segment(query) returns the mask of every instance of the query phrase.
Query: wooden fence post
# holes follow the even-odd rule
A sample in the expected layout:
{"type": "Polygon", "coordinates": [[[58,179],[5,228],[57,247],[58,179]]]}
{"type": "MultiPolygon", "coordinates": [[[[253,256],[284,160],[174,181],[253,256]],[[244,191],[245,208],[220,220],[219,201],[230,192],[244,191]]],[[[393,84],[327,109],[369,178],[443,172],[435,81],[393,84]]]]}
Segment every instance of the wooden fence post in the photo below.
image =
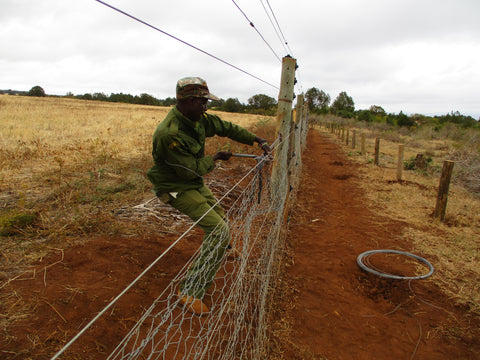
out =
{"type": "Polygon", "coordinates": [[[303,114],[304,106],[304,95],[300,94],[297,98],[296,111],[295,125],[296,127],[295,132],[295,136],[294,151],[296,163],[299,167],[301,159],[301,143],[302,143],[304,127],[307,126],[304,120],[304,112],[303,114]]]}
{"type": "Polygon", "coordinates": [[[304,102],[303,108],[303,112],[302,123],[306,124],[308,124],[302,127],[301,138],[301,151],[305,150],[306,144],[306,138],[308,133],[309,115],[309,111],[308,104],[304,102]]]}
{"type": "Polygon", "coordinates": [[[352,139],[352,149],[355,149],[356,145],[356,130],[353,130],[352,139]]]}
{"type": "Polygon", "coordinates": [[[445,217],[448,194],[451,176],[453,171],[454,162],[449,160],[445,160],[443,166],[439,186],[437,200],[435,209],[433,217],[439,219],[444,222],[445,217]]]}
{"type": "Polygon", "coordinates": [[[290,134],[292,118],[292,106],[294,94],[295,73],[296,67],[296,61],[294,58],[287,56],[282,59],[282,69],[280,89],[278,97],[277,114],[277,120],[280,126],[280,133],[282,138],[275,152],[274,165],[272,171],[272,182],[275,189],[281,193],[287,191],[289,179],[282,181],[282,178],[287,176],[288,152],[288,147],[290,143],[290,139],[287,138],[290,134]]]}
{"type": "Polygon", "coordinates": [[[397,171],[397,181],[401,181],[402,179],[403,170],[404,164],[403,165],[404,151],[404,144],[399,144],[398,149],[397,171]]]}
{"type": "Polygon", "coordinates": [[[377,167],[379,164],[379,160],[380,144],[380,140],[381,139],[377,138],[375,140],[375,154],[374,163],[377,167]]]}
{"type": "Polygon", "coordinates": [[[346,136],[346,144],[348,147],[349,141],[349,129],[347,129],[346,136]]]}
{"type": "Polygon", "coordinates": [[[366,152],[365,138],[365,134],[362,133],[361,136],[361,152],[362,156],[365,156],[366,152]]]}

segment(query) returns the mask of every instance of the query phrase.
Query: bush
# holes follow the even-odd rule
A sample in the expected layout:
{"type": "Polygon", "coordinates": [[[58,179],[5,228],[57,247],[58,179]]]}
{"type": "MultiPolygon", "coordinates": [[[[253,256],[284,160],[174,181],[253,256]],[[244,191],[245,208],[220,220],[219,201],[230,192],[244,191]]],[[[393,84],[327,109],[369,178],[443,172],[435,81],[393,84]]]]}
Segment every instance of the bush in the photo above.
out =
{"type": "Polygon", "coordinates": [[[27,96],[44,97],[46,96],[43,88],[37,85],[37,86],[32,87],[27,94],[27,96]]]}
{"type": "Polygon", "coordinates": [[[375,117],[369,110],[359,110],[357,113],[357,119],[360,121],[370,122],[374,121],[375,117]]]}
{"type": "Polygon", "coordinates": [[[432,157],[428,156],[418,156],[422,154],[420,154],[416,156],[418,157],[413,157],[408,160],[404,161],[406,170],[412,170],[419,169],[423,168],[424,171],[433,161],[432,157]],[[419,166],[419,157],[422,161],[421,160],[422,165],[419,166]]]}
{"type": "Polygon", "coordinates": [[[398,116],[397,119],[397,125],[399,126],[403,126],[410,127],[414,125],[415,125],[415,121],[401,111],[398,116]]]}

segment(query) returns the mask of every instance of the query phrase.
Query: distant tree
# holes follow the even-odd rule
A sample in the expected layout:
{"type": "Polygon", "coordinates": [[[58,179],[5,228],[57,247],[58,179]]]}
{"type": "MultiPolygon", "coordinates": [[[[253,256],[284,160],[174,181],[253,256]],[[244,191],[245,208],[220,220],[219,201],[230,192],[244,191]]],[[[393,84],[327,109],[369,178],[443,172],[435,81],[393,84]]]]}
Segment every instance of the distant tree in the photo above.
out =
{"type": "Polygon", "coordinates": [[[135,97],[129,94],[118,93],[118,94],[111,93],[108,99],[108,101],[113,102],[130,103],[134,103],[135,99],[135,97]]]}
{"type": "Polygon", "coordinates": [[[458,111],[453,112],[453,110],[451,113],[441,116],[434,116],[442,123],[449,122],[461,125],[461,126],[466,128],[469,127],[478,127],[478,123],[477,122],[473,117],[469,116],[463,115],[458,111]]]}
{"type": "Polygon", "coordinates": [[[219,110],[223,110],[224,109],[225,101],[224,99],[221,99],[217,100],[209,101],[208,106],[210,108],[214,108],[219,110]]]}
{"type": "Polygon", "coordinates": [[[272,107],[276,106],[277,102],[275,99],[269,96],[262,94],[258,94],[253,96],[248,99],[248,105],[256,109],[263,109],[267,110],[271,108],[272,107]]]}
{"type": "Polygon", "coordinates": [[[345,118],[349,118],[354,117],[354,114],[355,108],[353,99],[344,91],[337,96],[337,97],[332,104],[331,109],[333,113],[337,115],[345,118]]]}
{"type": "Polygon", "coordinates": [[[135,97],[135,103],[143,105],[160,105],[160,101],[154,97],[148,94],[144,93],[143,93],[139,96],[141,97],[135,97]]]}
{"type": "Polygon", "coordinates": [[[257,113],[261,113],[267,115],[273,115],[276,110],[277,101],[273,98],[263,94],[257,94],[248,99],[248,106],[249,110],[253,110],[253,112],[257,113]]]}
{"type": "Polygon", "coordinates": [[[397,117],[397,125],[400,126],[410,127],[414,125],[415,125],[415,121],[411,118],[405,114],[401,111],[397,117]]]}
{"type": "Polygon", "coordinates": [[[321,90],[318,96],[318,105],[320,108],[320,112],[323,113],[327,113],[328,111],[328,107],[330,103],[331,99],[330,95],[321,90]]]}
{"type": "Polygon", "coordinates": [[[85,100],[93,100],[93,98],[92,94],[88,93],[86,93],[83,95],[78,96],[78,98],[85,100]]]}
{"type": "Polygon", "coordinates": [[[161,101],[161,105],[164,106],[169,106],[176,105],[177,101],[176,102],[176,98],[171,97],[167,97],[167,98],[161,101]]]}
{"type": "Polygon", "coordinates": [[[305,101],[308,105],[310,111],[316,113],[327,113],[329,104],[331,100],[330,96],[322,90],[318,89],[314,87],[307,90],[305,94],[305,101]]]}
{"type": "Polygon", "coordinates": [[[372,105],[369,110],[374,116],[378,116],[382,117],[386,115],[386,113],[384,109],[380,106],[374,105],[372,105]]]}
{"type": "Polygon", "coordinates": [[[430,117],[426,116],[422,114],[412,114],[414,115],[410,115],[410,117],[413,121],[415,124],[419,124],[421,125],[429,123],[438,124],[438,121],[430,117]]]}
{"type": "Polygon", "coordinates": [[[102,101],[108,101],[108,97],[103,93],[99,92],[97,92],[93,94],[92,97],[93,100],[102,101]]]}
{"type": "Polygon", "coordinates": [[[395,125],[396,124],[397,116],[397,115],[390,113],[386,116],[386,123],[391,125],[395,125]]]}
{"type": "Polygon", "coordinates": [[[66,95],[67,98],[74,98],[74,94],[71,92],[67,92],[66,95]]]}
{"type": "Polygon", "coordinates": [[[319,89],[315,87],[308,89],[305,94],[305,101],[308,105],[308,107],[311,112],[316,112],[314,111],[318,110],[318,105],[317,100],[320,93],[319,89]]]}
{"type": "Polygon", "coordinates": [[[242,112],[244,108],[244,105],[237,99],[239,98],[228,98],[225,102],[224,108],[223,110],[227,112],[242,112]]]}
{"type": "Polygon", "coordinates": [[[37,86],[32,87],[27,94],[27,96],[44,97],[46,96],[43,88],[37,85],[37,86]]]}
{"type": "Polygon", "coordinates": [[[375,120],[375,115],[369,110],[359,110],[357,113],[357,119],[360,121],[371,122],[375,120]]]}

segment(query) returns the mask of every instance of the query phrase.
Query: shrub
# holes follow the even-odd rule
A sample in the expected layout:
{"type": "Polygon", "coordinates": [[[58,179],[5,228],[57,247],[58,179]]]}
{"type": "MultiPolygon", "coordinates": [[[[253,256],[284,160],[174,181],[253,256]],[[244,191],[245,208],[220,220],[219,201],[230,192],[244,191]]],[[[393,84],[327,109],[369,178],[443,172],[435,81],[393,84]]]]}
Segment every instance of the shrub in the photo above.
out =
{"type": "Polygon", "coordinates": [[[43,88],[37,85],[37,86],[32,87],[27,94],[29,96],[42,97],[46,97],[45,92],[43,88]]]}

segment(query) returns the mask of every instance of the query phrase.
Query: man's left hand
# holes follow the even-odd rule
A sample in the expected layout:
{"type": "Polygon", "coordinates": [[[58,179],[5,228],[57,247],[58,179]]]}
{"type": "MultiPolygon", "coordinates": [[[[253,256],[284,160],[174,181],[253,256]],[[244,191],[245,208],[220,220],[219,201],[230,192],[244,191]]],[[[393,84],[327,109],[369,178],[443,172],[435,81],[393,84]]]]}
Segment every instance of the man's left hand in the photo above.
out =
{"type": "Polygon", "coordinates": [[[271,149],[267,141],[267,140],[264,139],[257,136],[255,139],[255,141],[259,143],[259,147],[263,150],[265,155],[269,154],[271,151],[271,149]]]}

